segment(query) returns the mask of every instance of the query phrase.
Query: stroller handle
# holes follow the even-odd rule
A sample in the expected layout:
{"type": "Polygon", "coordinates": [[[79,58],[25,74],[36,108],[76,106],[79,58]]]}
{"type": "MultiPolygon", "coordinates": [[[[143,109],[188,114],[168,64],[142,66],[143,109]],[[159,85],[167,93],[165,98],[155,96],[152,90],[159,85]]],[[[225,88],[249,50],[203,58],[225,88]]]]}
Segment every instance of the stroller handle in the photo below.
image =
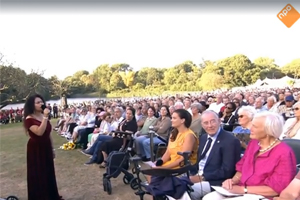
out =
{"type": "Polygon", "coordinates": [[[159,135],[159,134],[152,130],[151,131],[150,129],[149,134],[151,134],[155,135],[158,139],[165,143],[169,142],[164,138],[159,135]]]}
{"type": "Polygon", "coordinates": [[[112,134],[116,134],[120,136],[130,136],[134,133],[130,133],[122,131],[112,131],[112,134]]]}

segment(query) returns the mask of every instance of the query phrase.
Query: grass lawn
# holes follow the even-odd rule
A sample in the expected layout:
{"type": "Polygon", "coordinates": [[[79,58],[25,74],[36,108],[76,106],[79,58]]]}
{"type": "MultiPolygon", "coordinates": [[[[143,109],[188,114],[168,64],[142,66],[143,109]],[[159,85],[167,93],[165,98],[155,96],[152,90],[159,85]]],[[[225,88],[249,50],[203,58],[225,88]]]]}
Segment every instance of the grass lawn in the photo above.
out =
{"type": "MultiPolygon", "coordinates": [[[[57,148],[67,141],[55,133],[57,132],[52,132],[52,135],[56,152],[55,167],[58,186],[60,194],[67,200],[101,200],[105,199],[116,200],[127,200],[140,199],[129,186],[124,184],[122,180],[123,176],[122,174],[116,179],[111,178],[112,184],[112,194],[110,195],[103,191],[102,182],[102,175],[105,170],[100,168],[96,165],[86,166],[83,164],[90,159],[77,150],[64,151],[57,148]]],[[[21,200],[27,200],[27,184],[26,175],[27,171],[26,160],[26,148],[28,137],[25,133],[21,123],[16,124],[0,125],[0,198],[5,198],[10,195],[15,195],[21,200]]],[[[54,120],[52,124],[56,123],[54,120]]],[[[150,199],[149,197],[144,199],[150,199]]]]}

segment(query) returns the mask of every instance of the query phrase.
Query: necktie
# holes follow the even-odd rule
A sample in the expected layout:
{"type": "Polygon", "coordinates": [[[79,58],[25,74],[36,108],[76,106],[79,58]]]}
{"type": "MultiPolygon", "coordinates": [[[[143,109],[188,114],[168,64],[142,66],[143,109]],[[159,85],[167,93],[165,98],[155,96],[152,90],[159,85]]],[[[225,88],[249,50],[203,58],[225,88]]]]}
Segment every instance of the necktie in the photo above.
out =
{"type": "Polygon", "coordinates": [[[202,159],[203,159],[210,148],[211,147],[212,139],[210,138],[208,138],[205,148],[205,149],[201,155],[199,159],[200,162],[202,159]]]}

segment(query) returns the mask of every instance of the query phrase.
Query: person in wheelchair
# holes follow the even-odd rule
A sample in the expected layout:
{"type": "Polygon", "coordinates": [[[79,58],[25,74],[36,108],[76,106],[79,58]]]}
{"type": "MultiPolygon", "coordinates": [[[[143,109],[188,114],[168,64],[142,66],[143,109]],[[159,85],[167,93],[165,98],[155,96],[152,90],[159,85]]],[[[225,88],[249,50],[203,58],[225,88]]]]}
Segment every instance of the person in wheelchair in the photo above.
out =
{"type": "MultiPolygon", "coordinates": [[[[123,138],[115,137],[108,141],[105,141],[101,146],[99,150],[99,152],[101,152],[103,157],[103,161],[100,165],[100,167],[104,168],[106,167],[106,163],[104,162],[107,158],[108,155],[113,151],[117,151],[121,149],[124,145],[124,140],[123,138]]],[[[137,130],[137,123],[135,117],[135,112],[134,108],[131,107],[126,110],[126,118],[120,123],[118,128],[117,131],[121,131],[130,133],[134,134],[137,130]]]]}
{"type": "MultiPolygon", "coordinates": [[[[171,122],[170,115],[168,107],[163,105],[160,110],[160,116],[158,119],[156,124],[154,124],[153,129],[159,136],[166,140],[168,139],[168,130],[169,130],[171,126],[171,122]]],[[[141,136],[136,139],[136,143],[137,149],[138,150],[137,155],[142,158],[143,161],[150,161],[151,153],[150,143],[150,139],[148,135],[146,136],[141,136]]],[[[154,136],[153,141],[153,145],[156,145],[163,142],[158,138],[154,136]]]]}

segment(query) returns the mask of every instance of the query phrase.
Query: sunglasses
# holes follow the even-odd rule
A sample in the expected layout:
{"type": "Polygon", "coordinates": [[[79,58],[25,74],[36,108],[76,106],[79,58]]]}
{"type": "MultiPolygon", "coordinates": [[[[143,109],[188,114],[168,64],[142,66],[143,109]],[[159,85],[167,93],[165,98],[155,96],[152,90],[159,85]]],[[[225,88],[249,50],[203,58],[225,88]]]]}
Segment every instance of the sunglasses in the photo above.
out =
{"type": "Polygon", "coordinates": [[[231,110],[233,108],[229,107],[226,107],[226,108],[231,110]]]}
{"type": "Polygon", "coordinates": [[[243,115],[239,115],[238,118],[243,118],[245,116],[243,115]]]}
{"type": "Polygon", "coordinates": [[[298,107],[294,108],[292,108],[293,111],[297,111],[300,110],[300,108],[298,107]]]}

